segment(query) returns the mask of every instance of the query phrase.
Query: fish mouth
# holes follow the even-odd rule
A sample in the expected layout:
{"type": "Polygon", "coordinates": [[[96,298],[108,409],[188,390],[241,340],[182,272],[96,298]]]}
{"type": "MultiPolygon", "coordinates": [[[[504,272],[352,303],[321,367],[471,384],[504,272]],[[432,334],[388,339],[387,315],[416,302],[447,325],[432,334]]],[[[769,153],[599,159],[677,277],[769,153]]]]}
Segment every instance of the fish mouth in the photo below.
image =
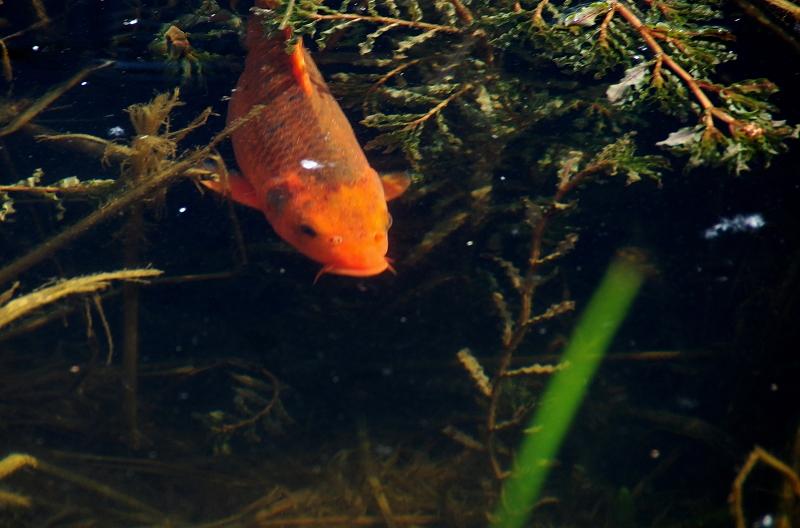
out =
{"type": "Polygon", "coordinates": [[[329,274],[358,277],[364,277],[377,275],[389,269],[393,274],[395,272],[388,259],[384,259],[382,262],[374,266],[356,267],[342,267],[334,265],[326,265],[319,271],[314,281],[315,283],[322,275],[329,274]]]}

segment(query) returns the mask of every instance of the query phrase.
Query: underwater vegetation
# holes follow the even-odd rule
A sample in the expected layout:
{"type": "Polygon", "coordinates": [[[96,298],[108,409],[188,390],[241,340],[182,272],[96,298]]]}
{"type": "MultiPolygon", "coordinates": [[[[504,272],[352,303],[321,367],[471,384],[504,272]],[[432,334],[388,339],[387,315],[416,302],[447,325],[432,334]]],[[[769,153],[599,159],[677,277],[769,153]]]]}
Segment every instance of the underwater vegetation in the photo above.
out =
{"type": "Polygon", "coordinates": [[[530,513],[530,505],[535,504],[547,476],[549,462],[553,460],[590,383],[615,333],[627,314],[645,276],[645,269],[634,254],[622,255],[614,260],[578,323],[568,346],[564,353],[562,364],[567,367],[555,374],[535,414],[531,419],[528,430],[537,433],[524,439],[523,445],[515,456],[514,468],[504,484],[503,491],[492,526],[520,527],[524,525],[530,513]]]}
{"type": "Polygon", "coordinates": [[[800,113],[797,108],[800,7],[787,0],[637,0],[289,0],[264,2],[197,0],[28,0],[0,3],[0,248],[0,526],[389,526],[737,526],[800,526],[800,420],[796,357],[800,246],[793,222],[800,113]],[[274,235],[263,218],[205,189],[232,180],[238,165],[228,141],[236,132],[275,117],[269,101],[227,120],[227,105],[248,52],[241,42],[248,18],[257,16],[269,37],[284,38],[287,54],[305,44],[378,173],[407,174],[413,183],[391,208],[390,254],[397,276],[315,278],[316,266],[274,235]],[[624,297],[618,310],[605,305],[609,288],[624,297]]]}

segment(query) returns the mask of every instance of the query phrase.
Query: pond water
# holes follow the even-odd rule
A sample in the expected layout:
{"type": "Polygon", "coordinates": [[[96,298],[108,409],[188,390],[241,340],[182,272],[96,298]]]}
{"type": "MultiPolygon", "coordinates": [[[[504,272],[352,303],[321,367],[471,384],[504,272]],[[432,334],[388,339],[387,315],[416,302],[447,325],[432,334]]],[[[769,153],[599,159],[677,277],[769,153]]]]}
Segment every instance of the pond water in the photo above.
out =
{"type": "MultiPolygon", "coordinates": [[[[516,103],[505,130],[483,139],[473,126],[477,108],[489,115],[514,95],[483,99],[477,76],[441,95],[436,89],[474,66],[492,90],[492,76],[546,89],[553,99],[600,97],[625,74],[621,67],[604,76],[563,74],[546,58],[527,61],[475,29],[491,33],[487,2],[396,2],[331,3],[321,14],[344,13],[413,32],[418,21],[447,25],[430,13],[449,5],[456,40],[434,45],[421,41],[404,73],[370,60],[388,54],[384,39],[360,56],[347,27],[329,33],[328,47],[305,41],[363,146],[383,132],[365,114],[401,112],[391,92],[353,91],[348,75],[360,74],[397,92],[426,84],[417,117],[453,96],[424,122],[421,153],[365,151],[376,171],[409,174],[411,187],[387,206],[392,215],[388,254],[395,272],[361,277],[318,273],[322,266],[277,235],[262,212],[225,199],[198,183],[241,159],[224,133],[229,99],[245,64],[241,38],[252,3],[191,0],[23,0],[0,2],[0,35],[5,68],[0,101],[0,293],[0,385],[0,527],[488,526],[503,504],[502,484],[520,443],[542,431],[526,426],[539,408],[553,403],[542,397],[551,378],[571,366],[562,361],[576,324],[616,254],[635,255],[645,270],[644,284],[613,339],[554,458],[526,526],[647,527],[736,526],[730,499],[735,479],[755,447],[764,449],[742,492],[745,526],[800,525],[800,360],[798,356],[800,249],[796,219],[800,198],[798,145],[789,140],[787,151],[736,176],[723,167],[684,168],[687,160],[653,145],[696,117],[673,118],[653,105],[595,128],[565,113],[540,123],[548,98],[516,103]],[[535,138],[561,137],[573,149],[593,150],[596,140],[630,131],[642,152],[669,160],[659,182],[647,177],[634,184],[601,171],[558,195],[557,166],[535,138]],[[66,279],[125,269],[163,270],[134,281],[67,283],[65,294],[50,289],[37,307],[11,301],[66,279]],[[130,119],[159,94],[175,103],[147,130],[130,119]],[[406,26],[374,16],[406,20],[403,9],[420,4],[422,16],[406,26]],[[513,370],[535,364],[541,372],[515,376],[513,370]],[[432,134],[453,135],[443,151],[432,134]],[[437,68],[413,69],[436,56],[437,68]]],[[[725,2],[722,19],[712,22],[737,36],[729,45],[740,57],[712,74],[720,84],[766,76],[778,85],[775,119],[800,122],[796,97],[800,84],[797,22],[760,2],[725,2]],[[752,16],[752,5],[762,8],[769,26],[752,16]]],[[[292,107],[275,141],[301,150],[308,127],[324,135],[329,122],[292,107]]],[[[534,13],[541,2],[496,2],[496,9],[534,13]]],[[[628,6],[639,14],[667,1],[598,3],[628,6]]],[[[564,13],[586,7],[552,1],[564,13]]],[[[265,121],[279,114],[268,96],[265,121]]],[[[317,3],[297,1],[298,13],[317,3]]]]}

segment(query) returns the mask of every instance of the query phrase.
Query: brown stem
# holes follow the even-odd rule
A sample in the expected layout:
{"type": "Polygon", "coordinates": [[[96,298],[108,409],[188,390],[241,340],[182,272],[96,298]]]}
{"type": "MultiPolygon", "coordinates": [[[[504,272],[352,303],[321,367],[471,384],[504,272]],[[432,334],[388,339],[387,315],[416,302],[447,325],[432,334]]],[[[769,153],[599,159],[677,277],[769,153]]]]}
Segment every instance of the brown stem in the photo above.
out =
{"type": "Polygon", "coordinates": [[[421,117],[410,122],[404,127],[404,130],[410,130],[422,124],[440,112],[454,100],[473,88],[473,84],[466,84],[459,90],[449,96],[434,107],[421,117]]]}
{"type": "Polygon", "coordinates": [[[459,0],[448,0],[455,9],[456,12],[462,22],[467,25],[472,25],[474,18],[470,10],[459,0]]]}
{"type": "Polygon", "coordinates": [[[116,272],[107,272],[73,278],[60,281],[51,286],[45,287],[23,296],[10,300],[0,308],[0,328],[42,307],[53,303],[65,297],[84,294],[92,294],[98,291],[106,289],[112,280],[132,280],[159,275],[163,272],[156,270],[147,269],[143,270],[123,270],[116,272]]]}
{"type": "Polygon", "coordinates": [[[47,25],[51,20],[47,13],[45,6],[42,0],[31,0],[31,4],[35,12],[37,17],[43,25],[47,25]]]}
{"type": "Polygon", "coordinates": [[[598,40],[600,45],[607,48],[608,46],[607,37],[608,39],[608,28],[613,17],[615,13],[615,9],[610,9],[604,18],[600,26],[599,32],[599,36],[598,40]]]}
{"type": "Polygon", "coordinates": [[[4,40],[0,40],[0,62],[2,65],[3,74],[4,78],[7,83],[11,83],[13,80],[13,70],[8,49],[6,44],[4,40]]]}
{"type": "Polygon", "coordinates": [[[800,43],[794,35],[787,31],[781,26],[772,21],[763,11],[751,2],[747,0],[734,0],[735,3],[750,17],[771,31],[786,44],[789,45],[794,53],[800,55],[800,43]]]}
{"type": "Polygon", "coordinates": [[[367,105],[370,95],[374,93],[378,89],[391,79],[405,70],[410,67],[417,64],[422,61],[422,58],[416,58],[403,63],[383,75],[374,83],[369,87],[364,96],[364,100],[362,104],[362,110],[365,115],[369,114],[367,107],[367,105]]]}
{"type": "Polygon", "coordinates": [[[544,21],[542,15],[543,10],[549,2],[549,0],[541,0],[537,5],[535,9],[533,15],[532,20],[535,25],[540,26],[544,24],[544,21]]]}
{"type": "Polygon", "coordinates": [[[661,56],[665,65],[681,78],[701,105],[704,111],[714,107],[713,104],[699,87],[694,77],[673,60],[663,49],[655,39],[650,31],[632,11],[622,4],[615,1],[612,5],[612,9],[618,12],[640,35],[647,45],[653,52],[657,56],[661,56]]]}
{"type": "Polygon", "coordinates": [[[425,30],[433,30],[448,33],[462,33],[462,29],[452,26],[448,26],[388,17],[376,16],[366,16],[354,14],[340,13],[342,14],[331,14],[325,15],[317,14],[312,16],[312,19],[320,21],[325,20],[352,20],[379,24],[384,25],[394,25],[408,27],[425,30]]]}
{"type": "Polygon", "coordinates": [[[652,32],[633,12],[620,2],[616,1],[612,3],[612,10],[618,12],[640,35],[647,45],[655,55],[659,64],[663,63],[684,82],[701,106],[703,111],[703,122],[709,131],[714,128],[713,117],[717,118],[729,125],[733,133],[738,120],[713,104],[699,85],[697,80],[680,65],[672,59],[657,42],[652,32]]]}
{"type": "Polygon", "coordinates": [[[37,29],[46,25],[50,20],[40,20],[27,27],[14,33],[10,34],[0,38],[0,41],[5,41],[13,39],[23,35],[30,31],[37,29]]]}
{"type": "Polygon", "coordinates": [[[122,504],[136,512],[144,514],[154,522],[163,522],[166,516],[158,510],[130,496],[120,492],[106,485],[83,476],[39,460],[37,460],[36,470],[42,473],[51,475],[91,491],[103,497],[122,504]]]}
{"type": "Polygon", "coordinates": [[[27,108],[7,125],[0,130],[0,138],[17,131],[33,119],[67,91],[73,87],[93,72],[111,65],[114,61],[106,61],[101,64],[83,69],[61,84],[51,90],[27,108]]]}
{"type": "Polygon", "coordinates": [[[560,210],[558,206],[567,194],[592,175],[606,170],[612,166],[607,160],[593,164],[569,178],[562,179],[548,207],[544,209],[532,232],[528,267],[522,282],[522,289],[520,293],[520,308],[513,326],[511,337],[504,343],[498,367],[492,382],[489,407],[487,414],[486,429],[486,446],[493,471],[498,480],[506,477],[508,472],[502,468],[497,457],[495,441],[495,434],[498,429],[497,415],[504,381],[512,361],[513,355],[525,338],[531,326],[533,303],[538,282],[538,268],[543,263],[542,254],[544,234],[552,217],[560,210]]]}
{"type": "Polygon", "coordinates": [[[103,308],[101,295],[95,294],[93,297],[93,302],[102,326],[103,328],[106,339],[107,352],[106,365],[110,365],[113,357],[114,347],[113,337],[111,333],[110,327],[103,308]]]}
{"type": "MultiPolygon", "coordinates": [[[[310,527],[314,526],[339,527],[385,526],[385,522],[382,516],[359,515],[361,516],[336,516],[280,518],[272,520],[257,520],[255,525],[261,528],[274,527],[310,527]]],[[[396,525],[421,525],[436,524],[442,522],[441,517],[430,515],[397,515],[392,518],[396,525]]]]}
{"type": "Polygon", "coordinates": [[[762,0],[766,3],[776,8],[789,14],[798,21],[800,21],[800,7],[792,2],[787,0],[762,0]]]}
{"type": "Polygon", "coordinates": [[[733,484],[733,488],[729,499],[737,528],[744,528],[747,526],[743,508],[743,489],[745,481],[756,465],[759,462],[771,467],[778,472],[781,473],[788,483],[795,496],[800,499],[800,476],[789,466],[771,454],[760,447],[756,446],[750,454],[735,479],[733,484]]]}
{"type": "Polygon", "coordinates": [[[664,2],[651,0],[645,0],[645,3],[650,6],[655,6],[664,16],[668,17],[672,14],[673,10],[671,7],[667,6],[664,2]]]}
{"type": "Polygon", "coordinates": [[[264,417],[268,415],[279,402],[280,390],[280,385],[276,376],[269,371],[263,368],[258,368],[265,378],[269,379],[273,389],[272,397],[265,407],[260,410],[259,412],[248,418],[232,424],[226,424],[219,427],[214,427],[213,430],[218,433],[228,434],[247,426],[255,424],[264,417]]]}
{"type": "MultiPolygon", "coordinates": [[[[100,192],[97,185],[76,185],[68,187],[50,186],[37,186],[15,185],[0,185],[0,192],[16,192],[45,195],[54,193],[67,194],[74,194],[85,195],[100,192]]],[[[112,182],[109,179],[109,184],[112,182]]]]}
{"type": "MultiPolygon", "coordinates": [[[[139,347],[139,284],[127,283],[123,285],[123,377],[122,381],[123,391],[123,412],[126,418],[128,429],[130,447],[136,451],[140,448],[142,439],[138,424],[138,369],[139,347]]],[[[125,228],[124,247],[124,262],[126,268],[137,267],[140,260],[141,247],[144,225],[143,212],[141,204],[137,204],[131,208],[125,228]]]]}
{"type": "Polygon", "coordinates": [[[663,64],[663,55],[658,55],[655,63],[653,69],[652,75],[653,81],[652,80],[654,86],[661,87],[663,84],[662,66],[663,64]]]}

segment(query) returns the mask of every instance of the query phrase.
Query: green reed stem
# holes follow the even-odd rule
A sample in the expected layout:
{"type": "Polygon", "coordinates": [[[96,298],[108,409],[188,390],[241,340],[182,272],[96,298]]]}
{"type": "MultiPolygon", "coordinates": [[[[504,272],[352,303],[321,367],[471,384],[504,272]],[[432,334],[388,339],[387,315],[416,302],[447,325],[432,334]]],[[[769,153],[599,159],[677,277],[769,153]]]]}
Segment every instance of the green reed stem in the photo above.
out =
{"type": "Polygon", "coordinates": [[[641,263],[630,257],[620,256],[613,261],[579,321],[564,355],[564,361],[569,362],[569,367],[557,373],[551,381],[544,395],[541,405],[532,418],[521,447],[516,456],[511,474],[505,483],[492,523],[492,528],[520,528],[525,524],[537,499],[568,428],[616,331],[626,316],[644,278],[644,268],[641,263]]]}

